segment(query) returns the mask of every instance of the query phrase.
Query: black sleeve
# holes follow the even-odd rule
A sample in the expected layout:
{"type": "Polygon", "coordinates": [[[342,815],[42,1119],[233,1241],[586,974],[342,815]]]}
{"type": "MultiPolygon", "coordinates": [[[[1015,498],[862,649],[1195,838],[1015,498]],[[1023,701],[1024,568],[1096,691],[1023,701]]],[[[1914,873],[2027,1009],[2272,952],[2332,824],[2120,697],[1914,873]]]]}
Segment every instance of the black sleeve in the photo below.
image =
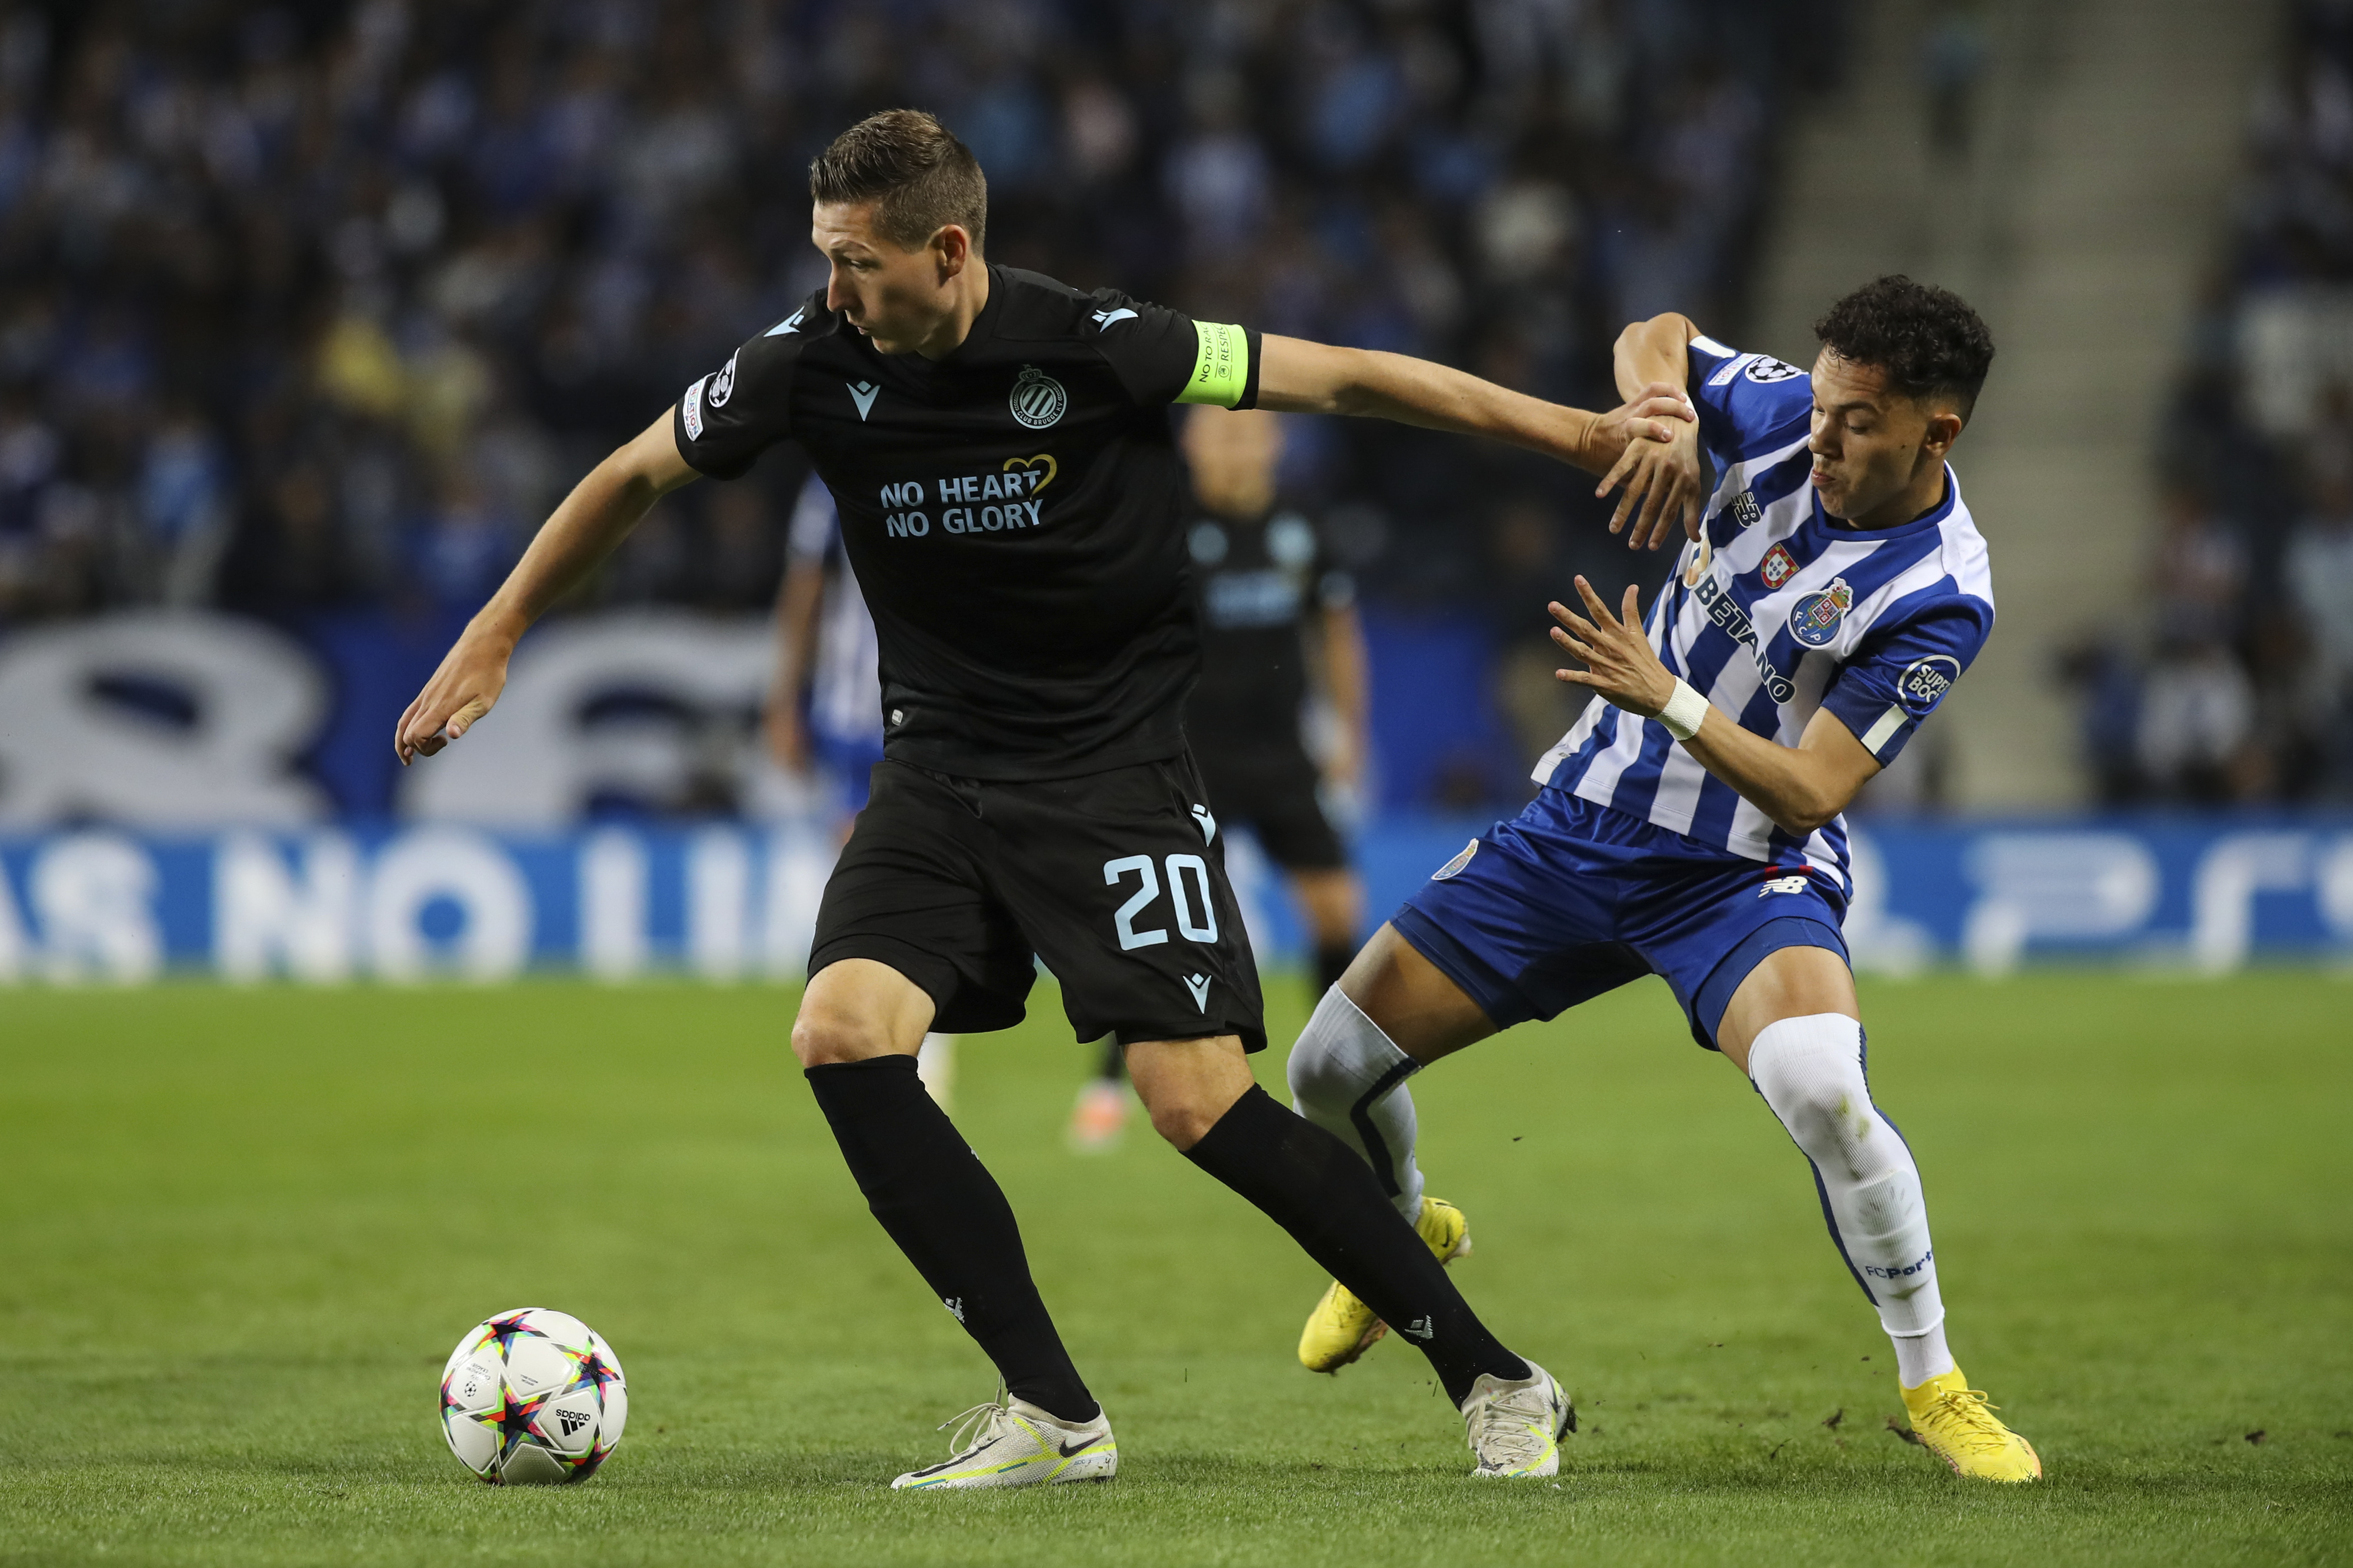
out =
{"type": "Polygon", "coordinates": [[[1178,403],[1211,403],[1232,409],[1256,406],[1261,333],[1235,325],[1198,321],[1179,311],[1137,300],[1108,289],[1093,293],[1090,326],[1097,349],[1134,401],[1145,406],[1178,403]]]}
{"type": "Polygon", "coordinates": [[[721,369],[691,384],[673,410],[673,432],[679,452],[691,467],[709,477],[730,479],[743,475],[764,450],[791,435],[789,421],[791,390],[803,340],[796,325],[807,316],[805,309],[742,344],[721,369]]]}

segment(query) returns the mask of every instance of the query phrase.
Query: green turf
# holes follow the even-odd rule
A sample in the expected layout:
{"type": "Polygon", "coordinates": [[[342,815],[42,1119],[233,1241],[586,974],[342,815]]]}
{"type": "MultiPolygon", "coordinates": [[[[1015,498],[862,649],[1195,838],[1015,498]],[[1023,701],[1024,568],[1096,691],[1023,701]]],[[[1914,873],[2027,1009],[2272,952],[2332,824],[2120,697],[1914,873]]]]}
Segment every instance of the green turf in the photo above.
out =
{"type": "MultiPolygon", "coordinates": [[[[1557,1486],[1470,1483],[1458,1424],[1411,1352],[1392,1340],[1335,1381],[1301,1373],[1291,1346],[1321,1279],[1279,1232],[1141,1130],[1107,1159],[1067,1154],[1060,1129],[1085,1056],[1053,1016],[964,1047],[958,1119],[1022,1214],[1037,1275],[1122,1438],[1114,1484],[981,1496],[893,1496],[888,1478],[940,1452],[932,1424],[992,1392],[985,1363],[867,1217],[784,1048],[790,994],[671,987],[8,994],[0,1078],[0,1563],[1328,1563],[2344,1561],[2352,1552],[2353,984],[2284,973],[2207,984],[2050,973],[1990,986],[1951,977],[1870,989],[1877,1088],[1926,1166],[1957,1352],[2044,1454],[2050,1479],[2027,1490],[1965,1485],[1886,1429],[1898,1405],[1886,1343],[1824,1237],[1804,1163],[1727,1066],[1693,1048],[1655,981],[1487,1046],[1419,1079],[1426,1170],[1472,1217],[1480,1248],[1458,1277],[1502,1334],[1562,1374],[1585,1417],[1557,1486]],[[628,1365],[634,1423],[615,1461],[583,1488],[495,1491],[461,1472],[435,1428],[437,1373],[460,1330],[497,1309],[562,1306],[606,1332],[628,1365]]],[[[1302,998],[1286,981],[1271,1026],[1287,1041],[1302,998]]]]}

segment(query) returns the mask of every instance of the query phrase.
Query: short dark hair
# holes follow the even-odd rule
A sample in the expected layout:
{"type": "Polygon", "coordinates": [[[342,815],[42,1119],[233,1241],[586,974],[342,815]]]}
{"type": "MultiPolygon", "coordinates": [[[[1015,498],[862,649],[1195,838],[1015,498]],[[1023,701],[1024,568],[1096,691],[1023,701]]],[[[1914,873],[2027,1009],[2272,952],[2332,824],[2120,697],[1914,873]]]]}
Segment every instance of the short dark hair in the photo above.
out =
{"type": "Polygon", "coordinates": [[[814,201],[827,204],[878,202],[874,226],[885,238],[907,250],[918,247],[951,222],[965,228],[976,251],[982,247],[987,220],[987,183],[979,163],[968,148],[929,112],[902,109],[877,112],[840,133],[809,165],[809,189],[814,201]]]}
{"type": "Polygon", "coordinates": [[[1964,421],[1969,416],[1996,353],[1989,331],[1973,309],[1953,292],[1899,275],[1883,276],[1840,299],[1813,326],[1817,337],[1841,359],[1883,369],[1893,390],[1917,400],[1947,395],[1956,400],[1964,421]]]}

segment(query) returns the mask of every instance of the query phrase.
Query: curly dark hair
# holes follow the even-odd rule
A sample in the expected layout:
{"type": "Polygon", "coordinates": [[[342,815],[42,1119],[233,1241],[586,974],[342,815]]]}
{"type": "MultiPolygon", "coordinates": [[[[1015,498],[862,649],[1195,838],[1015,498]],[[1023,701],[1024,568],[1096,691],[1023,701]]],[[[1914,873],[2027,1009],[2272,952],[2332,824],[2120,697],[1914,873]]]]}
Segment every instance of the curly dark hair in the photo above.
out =
{"type": "Polygon", "coordinates": [[[1813,326],[1817,338],[1842,359],[1883,369],[1894,390],[1917,400],[1947,395],[1955,400],[1964,421],[1969,416],[1996,353],[1990,333],[1974,310],[1953,292],[1899,275],[1883,276],[1840,298],[1813,326]]]}

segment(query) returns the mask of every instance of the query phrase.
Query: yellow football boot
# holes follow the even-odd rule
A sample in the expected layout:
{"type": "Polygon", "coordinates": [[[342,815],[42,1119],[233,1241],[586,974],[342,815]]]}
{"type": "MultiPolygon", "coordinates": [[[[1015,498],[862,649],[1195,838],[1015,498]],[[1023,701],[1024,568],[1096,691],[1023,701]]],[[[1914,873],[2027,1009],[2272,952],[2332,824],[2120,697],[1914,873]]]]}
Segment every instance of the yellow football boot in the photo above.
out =
{"type": "MultiPolygon", "coordinates": [[[[1335,1279],[1329,1287],[1305,1323],[1298,1351],[1300,1363],[1310,1371],[1331,1373],[1352,1363],[1388,1331],[1369,1307],[1335,1279]]],[[[1442,1264],[1468,1255],[1472,1250],[1465,1216],[1454,1205],[1425,1195],[1415,1229],[1442,1264]]]]}
{"type": "Polygon", "coordinates": [[[2029,1441],[2009,1428],[1994,1415],[1984,1393],[1969,1389],[1965,1376],[1957,1367],[1918,1386],[1901,1390],[1914,1433],[1919,1443],[1944,1460],[1960,1476],[2002,1482],[2026,1482],[2042,1479],[2041,1460],[2029,1441]]]}

